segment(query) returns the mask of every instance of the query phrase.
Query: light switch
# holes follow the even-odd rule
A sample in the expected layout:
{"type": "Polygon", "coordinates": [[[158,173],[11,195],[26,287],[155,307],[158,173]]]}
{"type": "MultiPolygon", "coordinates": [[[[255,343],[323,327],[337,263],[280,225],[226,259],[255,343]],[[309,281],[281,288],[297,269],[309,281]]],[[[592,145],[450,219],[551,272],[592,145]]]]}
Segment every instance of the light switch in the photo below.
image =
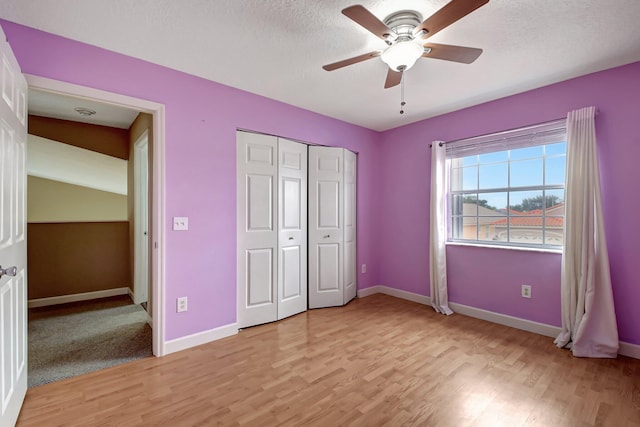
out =
{"type": "Polygon", "coordinates": [[[188,217],[173,217],[173,230],[176,231],[183,231],[188,230],[188,217]]]}

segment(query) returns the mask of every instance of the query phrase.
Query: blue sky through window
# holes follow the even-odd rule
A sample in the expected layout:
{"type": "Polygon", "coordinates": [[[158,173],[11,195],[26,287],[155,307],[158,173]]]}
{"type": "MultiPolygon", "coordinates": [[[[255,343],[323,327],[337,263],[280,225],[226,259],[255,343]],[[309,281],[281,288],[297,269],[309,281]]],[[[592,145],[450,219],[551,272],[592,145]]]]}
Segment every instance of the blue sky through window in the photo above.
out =
{"type": "MultiPolygon", "coordinates": [[[[475,191],[510,187],[514,191],[509,192],[508,202],[506,192],[490,193],[481,193],[477,195],[480,200],[487,200],[489,206],[493,206],[499,209],[507,208],[507,203],[512,206],[521,204],[523,199],[542,195],[542,190],[536,191],[517,191],[517,187],[528,187],[548,185],[563,185],[565,180],[566,142],[551,144],[470,156],[462,158],[462,191],[469,191],[469,196],[475,196],[475,191]]],[[[564,200],[564,190],[547,190],[545,194],[557,196],[559,201],[564,200]]]]}

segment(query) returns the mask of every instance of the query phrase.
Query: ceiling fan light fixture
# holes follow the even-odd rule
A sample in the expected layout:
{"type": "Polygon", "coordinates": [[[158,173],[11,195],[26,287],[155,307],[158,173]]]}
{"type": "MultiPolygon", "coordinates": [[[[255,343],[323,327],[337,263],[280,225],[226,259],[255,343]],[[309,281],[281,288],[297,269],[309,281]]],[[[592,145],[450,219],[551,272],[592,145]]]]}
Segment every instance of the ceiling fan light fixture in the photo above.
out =
{"type": "Polygon", "coordinates": [[[411,40],[407,40],[403,41],[400,41],[389,47],[382,53],[381,58],[393,71],[405,71],[411,68],[419,58],[423,55],[424,51],[423,46],[411,40]]]}

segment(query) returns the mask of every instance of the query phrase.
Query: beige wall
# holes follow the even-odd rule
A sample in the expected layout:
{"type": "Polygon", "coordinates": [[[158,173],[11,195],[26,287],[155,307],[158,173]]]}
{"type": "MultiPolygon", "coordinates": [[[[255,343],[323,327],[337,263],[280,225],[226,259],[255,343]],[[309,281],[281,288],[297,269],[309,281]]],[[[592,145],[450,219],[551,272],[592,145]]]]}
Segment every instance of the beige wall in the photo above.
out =
{"type": "Polygon", "coordinates": [[[128,265],[129,253],[128,237],[129,231],[128,221],[113,222],[30,223],[27,230],[28,272],[29,276],[28,299],[35,299],[127,287],[130,282],[128,265]]]}
{"type": "Polygon", "coordinates": [[[28,176],[27,207],[27,221],[31,223],[40,222],[84,222],[107,221],[127,221],[127,196],[46,179],[32,176],[28,176]]]}

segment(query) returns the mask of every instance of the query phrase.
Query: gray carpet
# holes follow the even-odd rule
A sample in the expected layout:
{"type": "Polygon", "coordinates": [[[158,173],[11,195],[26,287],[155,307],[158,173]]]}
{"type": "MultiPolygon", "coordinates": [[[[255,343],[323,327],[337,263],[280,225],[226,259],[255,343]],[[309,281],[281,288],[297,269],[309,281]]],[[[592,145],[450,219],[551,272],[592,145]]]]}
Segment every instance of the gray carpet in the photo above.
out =
{"type": "Polygon", "coordinates": [[[29,309],[28,338],[29,342],[28,357],[28,386],[32,387],[102,369],[152,355],[152,338],[151,329],[147,323],[147,314],[142,307],[133,304],[127,295],[91,301],[29,309]]]}

